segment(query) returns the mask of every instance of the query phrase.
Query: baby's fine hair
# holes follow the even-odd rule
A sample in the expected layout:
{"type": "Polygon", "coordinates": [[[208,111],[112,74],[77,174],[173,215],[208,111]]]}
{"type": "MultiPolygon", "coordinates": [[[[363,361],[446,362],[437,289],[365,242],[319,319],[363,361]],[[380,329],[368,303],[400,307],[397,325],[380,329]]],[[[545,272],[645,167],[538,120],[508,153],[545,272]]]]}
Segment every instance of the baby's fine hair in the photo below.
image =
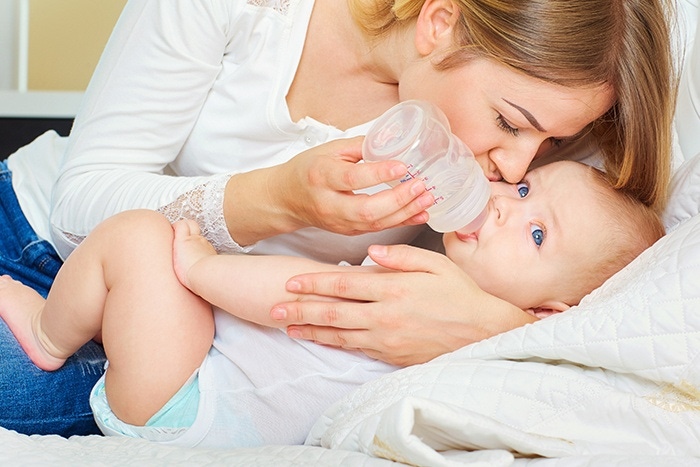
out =
{"type": "Polygon", "coordinates": [[[572,265],[576,270],[576,283],[582,286],[580,297],[572,299],[572,303],[578,303],[581,298],[601,285],[608,279],[626,266],[665,234],[665,230],[659,214],[653,209],[645,205],[625,191],[614,188],[609,176],[602,171],[589,166],[592,186],[605,214],[606,226],[599,239],[590,239],[598,242],[597,250],[600,254],[585,265],[572,265]]]}
{"type": "MultiPolygon", "coordinates": [[[[492,59],[513,69],[544,81],[568,87],[595,87],[609,84],[615,92],[616,101],[612,108],[582,133],[591,132],[596,136],[605,158],[605,171],[612,175],[615,186],[625,190],[644,203],[660,211],[666,199],[671,170],[672,125],[677,85],[677,76],[671,42],[675,3],[669,0],[450,0],[460,9],[461,17],[455,32],[455,49],[445,55],[436,67],[444,69],[455,67],[478,56],[492,59]]],[[[425,0],[348,0],[356,22],[371,36],[379,37],[418,17],[425,0]]]]}

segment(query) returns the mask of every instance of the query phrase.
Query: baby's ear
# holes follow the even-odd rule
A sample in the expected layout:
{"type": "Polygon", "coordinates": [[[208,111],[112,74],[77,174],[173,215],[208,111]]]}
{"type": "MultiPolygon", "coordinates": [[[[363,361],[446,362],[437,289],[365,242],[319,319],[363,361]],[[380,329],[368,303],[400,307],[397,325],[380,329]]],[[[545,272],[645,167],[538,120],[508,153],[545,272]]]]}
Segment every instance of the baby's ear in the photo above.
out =
{"type": "Polygon", "coordinates": [[[540,306],[526,310],[527,313],[540,319],[542,319],[561,312],[565,311],[571,307],[563,302],[553,301],[549,301],[540,306]]]}

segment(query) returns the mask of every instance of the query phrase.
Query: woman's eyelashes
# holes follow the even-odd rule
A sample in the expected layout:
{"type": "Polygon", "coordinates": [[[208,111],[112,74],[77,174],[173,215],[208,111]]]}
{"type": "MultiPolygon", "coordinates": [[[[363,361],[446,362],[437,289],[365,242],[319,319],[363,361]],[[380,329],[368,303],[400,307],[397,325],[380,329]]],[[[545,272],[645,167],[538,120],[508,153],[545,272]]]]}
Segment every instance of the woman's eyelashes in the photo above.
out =
{"type": "MultiPolygon", "coordinates": [[[[519,129],[510,125],[506,119],[500,114],[498,114],[496,119],[498,127],[502,130],[509,134],[513,136],[519,136],[519,129]]],[[[569,140],[567,139],[553,137],[549,137],[549,143],[551,147],[557,148],[561,146],[569,140]]]]}
{"type": "MultiPolygon", "coordinates": [[[[546,231],[544,227],[537,224],[531,224],[530,229],[532,238],[535,244],[539,248],[545,240],[546,235],[546,231]]],[[[528,195],[530,190],[529,185],[525,182],[519,182],[516,186],[520,198],[524,198],[528,195]]]]}
{"type": "Polygon", "coordinates": [[[499,112],[496,119],[498,127],[502,130],[509,134],[514,136],[518,136],[519,132],[518,128],[511,126],[503,116],[499,112]]]}

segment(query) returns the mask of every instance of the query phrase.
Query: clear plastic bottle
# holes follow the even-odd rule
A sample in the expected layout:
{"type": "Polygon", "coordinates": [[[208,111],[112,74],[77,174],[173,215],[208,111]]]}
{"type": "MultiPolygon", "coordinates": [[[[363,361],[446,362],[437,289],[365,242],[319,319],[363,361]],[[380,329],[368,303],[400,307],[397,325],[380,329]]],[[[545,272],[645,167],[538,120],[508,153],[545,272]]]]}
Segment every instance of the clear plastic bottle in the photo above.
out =
{"type": "Polygon", "coordinates": [[[391,183],[392,186],[416,178],[421,179],[435,198],[435,204],[426,210],[430,215],[428,225],[437,232],[464,231],[477,231],[485,221],[488,211],[487,206],[491,191],[489,182],[473,155],[463,142],[451,132],[448,120],[439,108],[427,102],[409,99],[393,107],[383,114],[368,131],[363,146],[363,159],[367,161],[380,161],[394,158],[405,163],[409,172],[401,179],[391,183]]]}

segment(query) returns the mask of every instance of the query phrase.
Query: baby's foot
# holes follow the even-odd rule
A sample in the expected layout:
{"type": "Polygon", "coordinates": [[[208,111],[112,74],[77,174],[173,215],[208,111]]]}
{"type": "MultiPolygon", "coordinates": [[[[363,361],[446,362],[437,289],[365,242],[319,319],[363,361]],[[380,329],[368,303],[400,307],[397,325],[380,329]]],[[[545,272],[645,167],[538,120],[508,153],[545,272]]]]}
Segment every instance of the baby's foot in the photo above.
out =
{"type": "Polygon", "coordinates": [[[43,297],[35,291],[7,275],[2,275],[0,279],[0,317],[5,321],[28,356],[36,366],[44,370],[51,371],[58,369],[64,364],[66,358],[58,358],[50,354],[43,344],[41,334],[38,329],[39,325],[39,320],[45,301],[43,297]]]}
{"type": "Polygon", "coordinates": [[[174,270],[179,281],[186,287],[191,289],[190,285],[189,274],[193,266],[202,259],[212,255],[216,255],[216,252],[212,245],[201,235],[198,224],[194,221],[187,219],[183,219],[173,224],[174,231],[173,256],[174,270]]]}

